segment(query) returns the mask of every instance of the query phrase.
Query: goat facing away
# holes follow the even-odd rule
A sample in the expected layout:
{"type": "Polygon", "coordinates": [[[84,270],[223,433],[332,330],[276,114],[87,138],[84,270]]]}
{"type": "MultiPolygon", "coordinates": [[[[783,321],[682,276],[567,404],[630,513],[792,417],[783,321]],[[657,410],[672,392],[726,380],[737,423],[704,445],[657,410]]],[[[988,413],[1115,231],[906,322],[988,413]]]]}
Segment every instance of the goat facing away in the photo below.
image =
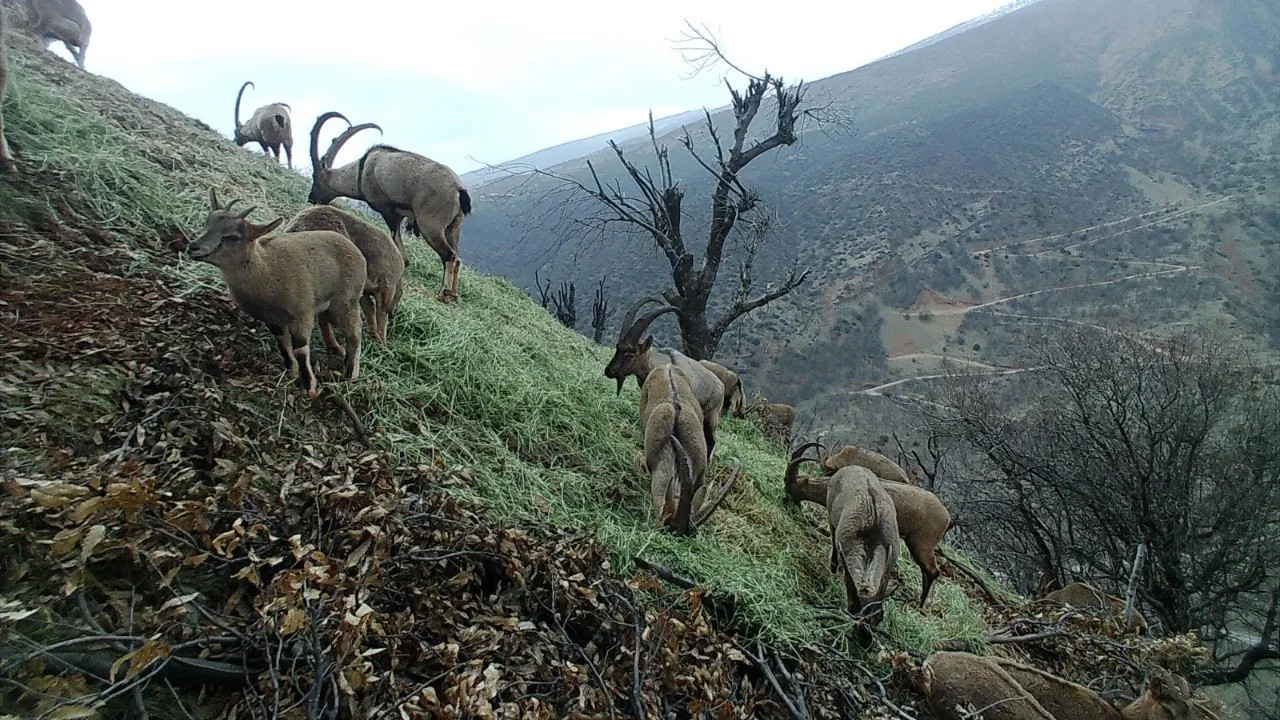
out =
{"type": "Polygon", "coordinates": [[[404,255],[387,234],[377,227],[353,215],[332,206],[323,205],[304,208],[283,225],[281,232],[286,233],[321,230],[330,230],[345,236],[358,248],[365,259],[367,271],[366,292],[361,296],[360,305],[370,329],[380,344],[386,345],[387,322],[394,314],[403,294],[404,255]]]}
{"type": "Polygon", "coordinates": [[[744,398],[741,380],[738,374],[721,364],[708,360],[701,360],[699,363],[716,375],[725,388],[724,401],[721,412],[722,415],[732,415],[736,417],[741,417],[743,413],[744,398]]]}
{"type": "Polygon", "coordinates": [[[443,265],[442,289],[437,299],[443,302],[458,301],[459,247],[463,219],[472,210],[471,197],[458,175],[447,166],[421,155],[382,144],[371,146],[358,161],[334,169],[333,164],[340,149],[352,136],[365,129],[382,130],[377,124],[369,123],[352,126],[345,116],[336,112],[327,112],[318,117],[311,131],[310,146],[314,178],[308,201],[314,204],[327,204],[338,197],[348,197],[365,202],[384,219],[398,246],[403,248],[401,230],[406,219],[411,231],[421,236],[440,258],[443,265]],[[319,133],[326,121],[334,118],[346,121],[349,127],[333,140],[323,157],[319,155],[319,133]]]}
{"type": "Polygon", "coordinates": [[[678,534],[691,535],[714,513],[736,480],[737,468],[711,505],[705,505],[708,458],[703,431],[702,410],[683,371],[671,364],[657,368],[648,375],[642,387],[640,401],[640,415],[644,431],[643,466],[650,476],[653,514],[660,526],[670,528],[678,534]]]}
{"type": "Polygon", "coordinates": [[[824,475],[831,476],[844,467],[863,467],[877,476],[894,503],[898,528],[914,562],[920,569],[922,576],[921,608],[925,605],[932,586],[940,574],[936,553],[951,524],[951,517],[945,506],[935,494],[923,488],[892,478],[908,476],[901,467],[879,454],[849,445],[838,452],[825,455],[820,462],[824,475]]]}
{"type": "Polygon", "coordinates": [[[83,8],[77,0],[30,0],[30,14],[34,31],[42,40],[46,51],[56,41],[61,41],[73,55],[76,63],[81,70],[85,70],[85,56],[92,31],[92,26],[83,8]]]}
{"type": "Polygon", "coordinates": [[[666,313],[679,312],[678,308],[652,297],[644,297],[634,303],[625,315],[620,327],[614,354],[605,368],[604,376],[617,381],[617,394],[620,394],[627,378],[634,377],[638,386],[642,387],[650,373],[658,367],[673,365],[681,370],[688,380],[701,411],[705,442],[705,452],[709,461],[715,447],[715,437],[721,410],[724,404],[725,386],[715,374],[700,363],[672,348],[653,348],[653,337],[644,335],[652,322],[666,313]],[[653,301],[664,306],[637,319],[636,315],[643,306],[653,301]]]}
{"type": "MultiPolygon", "coordinates": [[[[794,451],[786,469],[784,481],[788,502],[797,505],[803,500],[826,507],[832,537],[831,570],[841,574],[845,583],[848,609],[851,614],[861,615],[866,604],[874,604],[868,619],[872,625],[878,624],[883,614],[883,603],[888,593],[889,580],[899,557],[899,531],[893,501],[874,474],[864,468],[856,467],[842,468],[828,479],[798,478],[798,466],[805,461],[818,462],[804,454],[810,447],[818,447],[819,443],[807,443],[794,451]]],[[[864,641],[870,638],[865,632],[862,637],[864,641]]]]}
{"type": "MultiPolygon", "coordinates": [[[[7,90],[8,80],[8,69],[7,50],[5,45],[6,23],[5,13],[0,8],[0,105],[2,105],[7,90]]],[[[4,132],[4,124],[2,108],[0,108],[0,173],[12,174],[17,172],[17,167],[12,157],[4,132]]]]}
{"type": "Polygon", "coordinates": [[[235,102],[234,115],[235,124],[234,141],[237,146],[243,146],[251,142],[257,142],[265,154],[273,154],[277,163],[280,158],[282,147],[286,156],[288,169],[292,169],[292,155],[293,137],[290,113],[291,109],[287,103],[277,102],[263,106],[254,111],[247,123],[240,123],[240,109],[242,96],[245,88],[254,86],[252,82],[246,81],[240,88],[235,102]]]}
{"type": "Polygon", "coordinates": [[[1002,658],[977,656],[969,653],[944,651],[931,654],[924,663],[921,676],[922,690],[934,712],[944,720],[963,720],[975,716],[970,710],[979,710],[986,720],[1195,720],[1217,718],[1208,709],[1192,698],[1189,687],[1184,679],[1158,668],[1149,673],[1147,687],[1143,694],[1120,711],[1091,690],[1041,670],[1002,658]]]}
{"type": "Polygon", "coordinates": [[[210,210],[202,233],[187,249],[192,258],[218,267],[237,305],[249,315],[266,324],[279,343],[279,350],[287,368],[298,376],[301,385],[310,397],[318,396],[317,380],[312,370],[309,345],[312,328],[318,322],[326,347],[345,360],[344,375],[349,380],[358,378],[361,334],[359,302],[366,289],[366,262],[359,250],[346,236],[326,230],[280,234],[263,240],[283,219],[260,225],[247,221],[252,206],[233,214],[230,209],[237,200],[221,206],[213,188],[209,189],[210,210]],[[334,325],[344,334],[345,346],[339,345],[333,334],[334,325]]]}

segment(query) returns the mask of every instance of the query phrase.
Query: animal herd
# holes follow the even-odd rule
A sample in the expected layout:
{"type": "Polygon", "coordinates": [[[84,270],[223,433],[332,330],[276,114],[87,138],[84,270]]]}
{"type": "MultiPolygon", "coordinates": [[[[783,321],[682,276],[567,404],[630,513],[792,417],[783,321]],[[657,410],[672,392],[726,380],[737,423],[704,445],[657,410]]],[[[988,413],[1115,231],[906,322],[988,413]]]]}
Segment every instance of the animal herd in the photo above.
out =
{"type": "MultiPolygon", "coordinates": [[[[360,131],[382,128],[372,123],[354,125],[337,111],[318,116],[310,133],[312,181],[308,207],[291,217],[260,224],[248,220],[254,206],[235,209],[238,199],[224,203],[211,187],[203,232],[188,245],[189,257],[218,267],[236,304],[274,334],[284,364],[312,398],[320,392],[310,355],[311,331],[318,325],[324,345],[343,360],[343,377],[359,377],[362,317],[377,341],[386,344],[388,323],[402,298],[407,257],[401,232],[405,222],[435,250],[443,264],[443,285],[437,299],[446,303],[458,300],[459,242],[463,218],[471,212],[471,198],[457,175],[449,167],[418,154],[379,143],[349,164],[333,167],[340,148],[360,131]],[[329,204],[340,196],[362,201],[383,218],[391,234],[329,204]],[[332,119],[348,124],[321,156],[319,131],[332,119]]],[[[662,528],[691,535],[715,512],[737,480],[737,466],[716,494],[707,492],[720,417],[756,414],[784,445],[790,445],[796,410],[789,405],[747,402],[739,374],[720,364],[692,358],[671,347],[655,347],[647,328],[660,317],[680,310],[655,297],[643,297],[630,307],[621,324],[613,355],[603,372],[621,391],[629,377],[640,387],[639,415],[643,429],[642,469],[650,478],[652,516],[662,528]]],[[[793,450],[782,480],[786,503],[797,507],[806,502],[825,508],[831,537],[830,569],[844,581],[847,611],[861,619],[859,637],[865,642],[882,615],[903,541],[922,575],[920,604],[923,608],[940,573],[936,552],[952,521],[938,496],[916,485],[907,471],[885,456],[853,445],[813,458],[809,450],[826,451],[821,442],[807,442],[793,450]],[[818,464],[820,476],[802,476],[798,471],[806,461],[818,464]]],[[[969,718],[968,709],[984,708],[988,720],[1030,720],[1092,718],[1188,720],[1197,717],[1185,680],[1159,670],[1151,675],[1145,694],[1121,712],[1084,688],[1018,663],[954,652],[934,653],[924,664],[922,690],[941,718],[969,718]]],[[[292,125],[289,104],[277,102],[260,107],[242,124],[240,108],[247,81],[236,94],[233,139],[238,146],[254,143],[292,168],[292,125]]],[[[57,40],[65,43],[82,69],[92,27],[76,0],[29,0],[30,29],[48,45],[57,40]]],[[[1049,595],[1050,601],[1114,608],[1118,600],[1078,582],[1049,595]]],[[[0,172],[17,172],[5,138],[0,114],[0,172]]],[[[8,83],[5,53],[0,50],[0,99],[8,83]]],[[[0,11],[0,44],[5,31],[5,14],[0,11]]],[[[1131,628],[1146,631],[1145,620],[1131,628]]]]}

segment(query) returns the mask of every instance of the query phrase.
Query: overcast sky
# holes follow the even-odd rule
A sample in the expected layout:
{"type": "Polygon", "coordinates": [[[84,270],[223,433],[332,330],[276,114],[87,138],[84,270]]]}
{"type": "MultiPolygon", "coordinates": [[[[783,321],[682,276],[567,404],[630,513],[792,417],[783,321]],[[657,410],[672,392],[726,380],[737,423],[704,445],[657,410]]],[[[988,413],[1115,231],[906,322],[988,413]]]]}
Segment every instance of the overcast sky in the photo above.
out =
{"type": "MultiPolygon", "coordinates": [[[[849,2],[698,0],[491,2],[434,2],[407,0],[80,0],[94,25],[87,61],[88,71],[117,80],[137,92],[172,105],[230,136],[235,92],[246,79],[256,84],[244,94],[242,120],[261,104],[279,100],[293,108],[296,163],[307,166],[307,137],[314,118],[324,110],[339,110],[355,122],[378,122],[387,133],[380,140],[433,157],[462,173],[486,163],[498,163],[563,142],[643,122],[650,108],[659,117],[690,109],[724,106],[728,99],[717,72],[692,78],[673,43],[688,21],[708,24],[737,63],[748,69],[766,68],[789,79],[813,80],[851,69],[1003,4],[1008,0],[853,0],[849,2]]],[[[379,137],[368,132],[350,142],[339,161],[350,160],[379,137]]],[[[323,149],[340,122],[321,140],[323,149]]]]}

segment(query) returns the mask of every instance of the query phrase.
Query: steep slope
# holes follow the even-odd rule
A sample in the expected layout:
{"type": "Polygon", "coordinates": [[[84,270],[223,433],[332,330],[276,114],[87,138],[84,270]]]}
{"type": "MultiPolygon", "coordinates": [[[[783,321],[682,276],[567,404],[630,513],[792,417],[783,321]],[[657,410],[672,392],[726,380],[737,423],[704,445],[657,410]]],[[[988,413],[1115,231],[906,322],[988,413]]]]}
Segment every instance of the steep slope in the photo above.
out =
{"type": "MultiPolygon", "coordinates": [[[[88,648],[22,670],[21,677],[42,693],[4,688],[0,711],[75,717],[137,717],[128,688],[170,668],[168,657],[202,651],[205,664],[178,666],[230,692],[197,697],[204,711],[270,717],[270,702],[331,704],[329,693],[356,717],[378,717],[394,708],[410,717],[490,717],[500,705],[543,718],[607,712],[639,683],[650,718],[735,694],[739,716],[779,717],[781,706],[732,642],[762,642],[800,658],[814,676],[848,684],[833,668],[854,658],[845,622],[831,622],[844,597],[826,569],[827,544],[781,502],[782,455],[748,422],[722,424],[720,479],[729,458],[740,459],[744,475],[719,516],[691,540],[655,530],[644,515],[646,483],[633,466],[639,446],[634,388],[618,398],[601,372],[607,352],[563,328],[508,282],[467,271],[458,308],[430,300],[438,266],[416,240],[406,296],[384,347],[368,343],[359,382],[336,383],[332,358],[317,351],[327,394],[312,404],[280,370],[270,336],[231,305],[217,272],[181,253],[205,215],[208,187],[258,205],[261,219],[302,207],[306,181],[171,109],[80,71],[22,37],[9,40],[14,84],[4,108],[6,128],[23,174],[0,181],[0,472],[0,561],[7,579],[0,591],[3,670],[12,674],[33,646],[88,648]],[[96,714],[87,704],[113,661],[132,651],[113,701],[96,714]],[[635,569],[638,555],[700,585],[681,595],[635,569]],[[89,678],[57,677],[61,662],[79,668],[89,678]]],[[[966,580],[940,585],[927,612],[895,602],[883,628],[904,647],[924,650],[956,637],[981,644],[987,628],[966,580]]],[[[138,699],[177,717],[184,697],[156,682],[138,699]]],[[[903,564],[904,598],[920,580],[910,562],[903,564]]],[[[810,690],[812,701],[838,702],[833,686],[810,690]]]]}
{"type": "MultiPolygon", "coordinates": [[[[809,408],[833,404],[844,413],[852,392],[934,369],[913,361],[934,354],[1007,367],[1019,363],[1015,333],[1040,322],[1087,321],[1098,312],[1149,330],[1209,318],[1274,345],[1280,341],[1280,318],[1272,301],[1280,275],[1275,238],[1280,229],[1277,145],[1280,140],[1280,62],[1274,39],[1280,31],[1280,6],[1261,0],[1043,0],[921,48],[812,84],[814,95],[844,103],[854,117],[852,133],[815,133],[749,168],[748,179],[779,212],[785,225],[754,271],[759,279],[779,278],[794,257],[814,271],[810,281],[793,299],[748,321],[722,348],[722,357],[745,371],[750,387],[809,408]],[[945,305],[980,308],[937,312],[945,305]]],[[[529,287],[535,268],[545,277],[591,285],[603,274],[620,301],[668,284],[663,258],[641,237],[582,240],[544,177],[486,186],[469,241],[476,264],[529,287]]],[[[706,213],[707,178],[669,133],[663,137],[693,213],[706,213]]],[[[620,169],[604,152],[590,158],[610,181],[620,169]]],[[[584,179],[581,161],[555,171],[584,179]]]]}

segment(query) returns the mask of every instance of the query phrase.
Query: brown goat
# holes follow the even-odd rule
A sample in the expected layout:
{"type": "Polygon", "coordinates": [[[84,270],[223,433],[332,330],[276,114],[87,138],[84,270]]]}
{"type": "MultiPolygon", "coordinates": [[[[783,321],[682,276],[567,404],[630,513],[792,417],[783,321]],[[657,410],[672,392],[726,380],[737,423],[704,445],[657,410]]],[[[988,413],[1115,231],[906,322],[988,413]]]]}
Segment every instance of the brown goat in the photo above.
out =
{"type": "Polygon", "coordinates": [[[911,484],[891,480],[880,473],[893,474],[881,463],[876,463],[871,456],[880,458],[901,473],[901,467],[881,455],[852,446],[845,446],[840,452],[826,455],[821,462],[822,470],[829,476],[844,467],[863,467],[875,473],[883,482],[883,486],[894,502],[898,529],[915,564],[920,568],[922,576],[921,608],[925,605],[932,586],[940,574],[936,553],[951,524],[951,516],[943,503],[934,493],[911,484]]]}
{"type": "Polygon", "coordinates": [[[1149,674],[1147,691],[1121,711],[1087,688],[1046,672],[1003,658],[978,656],[963,652],[937,652],[927,658],[922,669],[922,689],[933,711],[943,720],[963,720],[980,715],[987,720],[1198,720],[1216,717],[1193,698],[1185,680],[1158,668],[1149,674]]]}
{"type": "Polygon", "coordinates": [[[790,405],[779,403],[766,403],[761,396],[757,393],[756,402],[744,408],[741,415],[754,414],[760,417],[762,425],[767,435],[774,437],[784,446],[789,445],[791,441],[796,415],[795,408],[790,405]]]}
{"type": "Polygon", "coordinates": [[[254,87],[253,83],[247,81],[241,86],[235,102],[234,115],[235,126],[234,141],[238,147],[255,141],[266,154],[273,154],[277,163],[280,158],[282,147],[286,156],[288,169],[292,169],[292,153],[293,137],[289,105],[281,102],[270,103],[255,110],[248,122],[241,124],[240,119],[240,106],[243,93],[247,87],[254,87]]]}
{"type": "MultiPolygon", "coordinates": [[[[1043,600],[1076,607],[1105,610],[1123,625],[1126,602],[1120,598],[1105,593],[1086,583],[1080,582],[1072,582],[1066,586],[1045,595],[1043,600]]],[[[1125,628],[1143,635],[1148,631],[1148,624],[1146,618],[1135,608],[1133,617],[1125,628]]]]}
{"type": "Polygon", "coordinates": [[[718,377],[725,388],[724,401],[721,412],[722,415],[733,415],[740,418],[743,413],[743,391],[740,377],[737,373],[718,363],[708,360],[701,360],[700,363],[718,377]]]}
{"type": "Polygon", "coordinates": [[[672,365],[664,365],[651,372],[642,386],[640,401],[640,414],[644,431],[644,467],[650,476],[653,513],[659,524],[683,535],[691,534],[710,517],[723,499],[736,478],[736,469],[713,504],[704,507],[706,492],[705,476],[708,466],[701,410],[688,379],[681,370],[672,365]]]}
{"type": "Polygon", "coordinates": [[[312,328],[318,322],[326,347],[345,359],[344,376],[350,380],[358,378],[360,353],[360,299],[366,285],[366,263],[358,248],[344,235],[326,230],[281,234],[264,241],[259,240],[282,222],[281,218],[261,226],[245,220],[253,206],[234,214],[229,210],[236,200],[223,207],[211,187],[209,196],[211,209],[202,233],[187,249],[192,259],[217,265],[237,305],[249,315],[265,323],[277,339],[281,355],[290,371],[298,373],[300,383],[310,397],[318,396],[317,381],[311,368],[309,343],[312,328]],[[335,325],[344,333],[345,347],[338,344],[332,330],[335,325]]]}
{"type": "Polygon", "coordinates": [[[367,275],[365,291],[360,302],[366,321],[378,342],[386,345],[387,322],[394,314],[403,293],[404,255],[388,235],[377,227],[351,214],[327,205],[306,207],[288,221],[281,231],[285,233],[321,230],[330,230],[344,235],[359,249],[366,261],[367,275]]]}
{"type": "MultiPolygon", "coordinates": [[[[8,83],[8,70],[7,49],[5,44],[6,26],[6,14],[0,8],[0,106],[2,106],[6,94],[8,83]]],[[[0,172],[7,173],[17,173],[17,168],[10,151],[4,132],[4,123],[2,107],[0,109],[0,172]]]]}
{"type": "Polygon", "coordinates": [[[369,148],[359,160],[335,169],[333,164],[340,149],[355,134],[366,129],[382,130],[377,124],[367,123],[349,127],[333,140],[323,157],[319,155],[319,133],[326,121],[333,118],[346,119],[341,113],[327,112],[318,117],[311,131],[310,146],[313,169],[313,182],[309,197],[311,204],[326,204],[341,196],[363,201],[383,217],[398,246],[402,246],[402,227],[407,219],[410,230],[422,236],[441,259],[443,266],[443,287],[437,299],[446,302],[458,301],[459,247],[463,219],[472,211],[471,196],[456,173],[447,166],[419,154],[380,144],[369,148]]]}
{"type": "Polygon", "coordinates": [[[821,466],[826,474],[832,474],[841,467],[856,466],[867,468],[883,480],[908,484],[914,484],[909,475],[903,468],[882,454],[850,444],[846,445],[836,452],[822,457],[821,466]]]}
{"type": "Polygon", "coordinates": [[[92,26],[82,6],[75,0],[30,0],[30,12],[34,31],[42,40],[47,50],[54,41],[61,41],[73,55],[80,70],[85,70],[85,56],[92,31],[92,26]]]}
{"type": "Polygon", "coordinates": [[[625,315],[620,327],[614,354],[604,370],[605,377],[616,380],[619,395],[628,377],[633,377],[641,387],[652,371],[660,366],[673,365],[681,370],[687,379],[701,409],[706,451],[709,460],[715,448],[715,437],[724,400],[725,387],[716,374],[700,363],[672,348],[653,348],[653,337],[644,335],[654,320],[666,313],[679,312],[677,308],[658,299],[645,297],[635,302],[625,315]],[[639,309],[652,301],[664,306],[636,319],[639,309]]]}
{"type": "Polygon", "coordinates": [[[818,443],[807,443],[794,451],[786,469],[784,484],[788,500],[795,505],[805,500],[826,507],[832,540],[831,570],[842,575],[846,589],[847,608],[851,614],[860,615],[865,604],[871,603],[875,606],[868,619],[872,625],[878,624],[883,612],[882,604],[888,593],[889,580],[899,557],[899,534],[893,502],[880,481],[868,469],[857,467],[843,468],[827,479],[799,478],[798,466],[805,461],[818,462],[803,453],[818,443]]]}

